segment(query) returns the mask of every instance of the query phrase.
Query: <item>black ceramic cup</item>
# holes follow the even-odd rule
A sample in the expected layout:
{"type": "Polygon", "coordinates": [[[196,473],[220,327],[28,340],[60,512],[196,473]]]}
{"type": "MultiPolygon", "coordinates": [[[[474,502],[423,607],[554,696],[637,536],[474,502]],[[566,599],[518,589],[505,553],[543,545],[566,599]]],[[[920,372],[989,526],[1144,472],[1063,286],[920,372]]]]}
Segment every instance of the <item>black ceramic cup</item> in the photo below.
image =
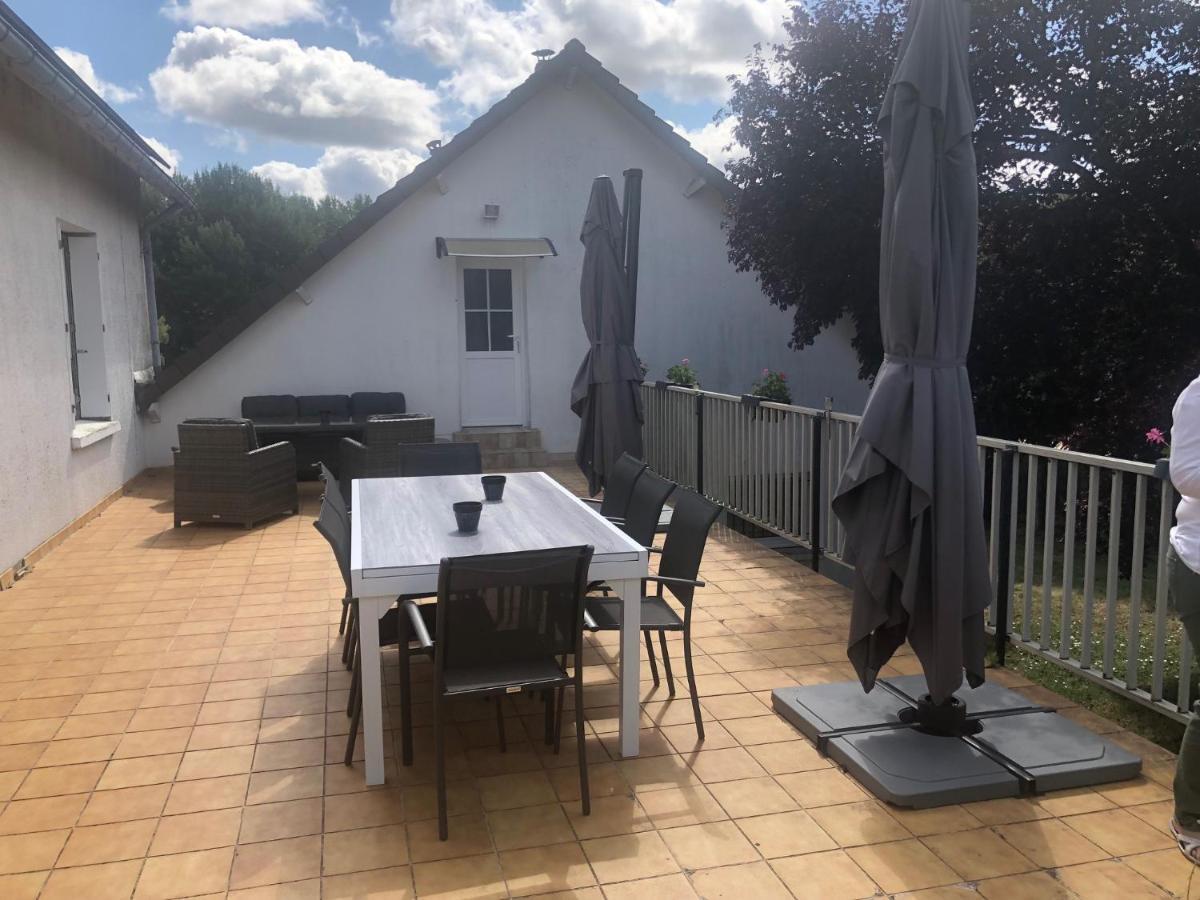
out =
{"type": "Polygon", "coordinates": [[[470,534],[477,532],[482,508],[482,503],[478,501],[461,501],[453,504],[453,509],[459,532],[470,534]]]}
{"type": "Polygon", "coordinates": [[[486,501],[501,501],[506,483],[506,477],[503,475],[486,475],[481,478],[486,501]]]}

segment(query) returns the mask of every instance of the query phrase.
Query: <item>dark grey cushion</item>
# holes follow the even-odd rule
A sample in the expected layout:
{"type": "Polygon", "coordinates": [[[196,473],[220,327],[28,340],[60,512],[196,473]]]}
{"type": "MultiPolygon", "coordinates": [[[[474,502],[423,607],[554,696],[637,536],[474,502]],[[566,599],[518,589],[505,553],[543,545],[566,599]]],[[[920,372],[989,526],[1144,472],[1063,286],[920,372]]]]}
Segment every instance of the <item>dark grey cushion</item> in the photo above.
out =
{"type": "Polygon", "coordinates": [[[403,392],[356,392],[350,398],[352,415],[355,421],[365,421],[370,415],[397,415],[406,413],[406,401],[403,392]]]}
{"type": "Polygon", "coordinates": [[[297,398],[292,395],[256,395],[242,398],[241,408],[243,417],[253,420],[257,424],[275,424],[295,422],[298,415],[297,398]]]}
{"type": "Polygon", "coordinates": [[[305,395],[297,397],[298,417],[299,421],[320,421],[322,417],[327,415],[331,421],[350,420],[350,398],[346,395],[305,395]]]}

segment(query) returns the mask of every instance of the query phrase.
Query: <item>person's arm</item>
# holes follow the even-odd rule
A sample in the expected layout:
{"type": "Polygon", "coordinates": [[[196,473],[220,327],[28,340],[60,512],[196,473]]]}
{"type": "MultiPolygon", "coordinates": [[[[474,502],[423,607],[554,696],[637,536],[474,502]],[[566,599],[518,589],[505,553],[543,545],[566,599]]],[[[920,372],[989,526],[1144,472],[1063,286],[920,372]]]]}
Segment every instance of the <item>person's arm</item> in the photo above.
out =
{"type": "Polygon", "coordinates": [[[1196,378],[1181,394],[1174,407],[1171,434],[1170,473],[1172,483],[1182,495],[1193,498],[1200,498],[1200,378],[1196,378]]]}

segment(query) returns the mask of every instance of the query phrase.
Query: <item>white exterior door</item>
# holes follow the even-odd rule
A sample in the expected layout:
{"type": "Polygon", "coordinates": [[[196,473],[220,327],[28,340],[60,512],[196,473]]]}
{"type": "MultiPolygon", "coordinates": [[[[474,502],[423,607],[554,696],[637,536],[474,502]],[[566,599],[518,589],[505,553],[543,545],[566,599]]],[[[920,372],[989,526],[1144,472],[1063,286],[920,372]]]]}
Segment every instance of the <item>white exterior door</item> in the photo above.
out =
{"type": "Polygon", "coordinates": [[[525,361],[522,357],[524,312],[524,261],[481,260],[476,263],[466,260],[461,264],[459,283],[462,425],[470,426],[526,425],[525,361]]]}

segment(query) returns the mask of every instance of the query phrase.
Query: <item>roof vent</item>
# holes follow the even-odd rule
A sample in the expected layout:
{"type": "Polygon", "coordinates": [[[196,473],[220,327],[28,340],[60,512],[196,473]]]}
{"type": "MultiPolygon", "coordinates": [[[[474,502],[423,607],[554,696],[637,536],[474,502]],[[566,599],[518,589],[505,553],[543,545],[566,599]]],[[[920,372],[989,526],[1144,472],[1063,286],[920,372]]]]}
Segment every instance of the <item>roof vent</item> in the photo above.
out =
{"type": "Polygon", "coordinates": [[[425,145],[431,156],[436,151],[442,147],[442,141],[439,139],[433,139],[425,145]]]}
{"type": "Polygon", "coordinates": [[[538,59],[537,66],[544,64],[547,60],[555,55],[555,51],[548,49],[540,49],[533,51],[532,55],[538,59]]]}

